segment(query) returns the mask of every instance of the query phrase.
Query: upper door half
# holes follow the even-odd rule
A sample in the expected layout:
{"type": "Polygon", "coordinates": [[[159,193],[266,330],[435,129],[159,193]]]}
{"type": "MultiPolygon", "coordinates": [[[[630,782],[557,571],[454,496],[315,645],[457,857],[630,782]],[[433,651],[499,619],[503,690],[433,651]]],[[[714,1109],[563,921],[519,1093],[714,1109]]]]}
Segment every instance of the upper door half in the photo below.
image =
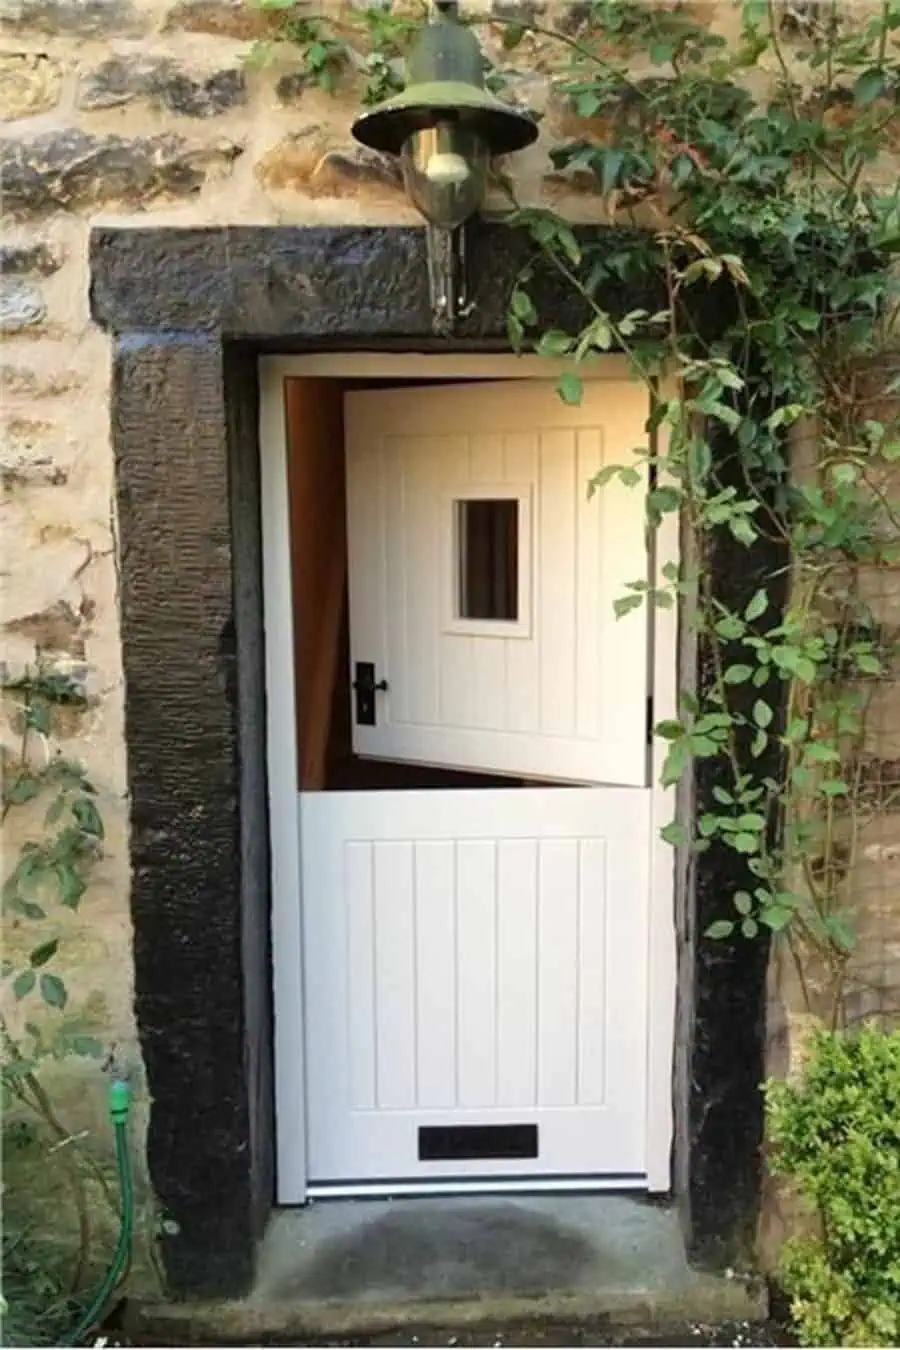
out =
{"type": "Polygon", "coordinates": [[[648,578],[644,490],[612,481],[589,499],[589,481],[607,463],[632,463],[645,472],[634,450],[647,439],[648,400],[645,388],[633,382],[587,381],[581,405],[564,405],[551,382],[525,380],[352,392],[345,396],[351,671],[357,690],[353,749],[366,756],[551,780],[646,786],[647,779],[648,616],[642,608],[616,620],[613,603],[628,583],[648,578]]]}

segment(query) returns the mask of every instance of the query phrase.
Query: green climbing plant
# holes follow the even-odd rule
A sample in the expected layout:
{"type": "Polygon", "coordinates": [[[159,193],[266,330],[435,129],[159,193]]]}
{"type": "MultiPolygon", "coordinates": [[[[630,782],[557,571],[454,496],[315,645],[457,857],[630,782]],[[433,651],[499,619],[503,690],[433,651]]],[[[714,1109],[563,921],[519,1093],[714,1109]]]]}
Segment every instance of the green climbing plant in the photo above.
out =
{"type": "Polygon", "coordinates": [[[310,86],[334,94],[342,76],[359,76],[362,84],[361,99],[367,105],[374,104],[403,88],[403,60],[410,41],[419,28],[427,12],[426,0],[402,13],[395,13],[390,5],[374,5],[314,14],[296,0],[259,0],[259,8],[280,13],[281,21],[274,35],[256,42],[249,53],[250,64],[267,65],[286,47],[300,58],[300,70],[310,86]]]}
{"type": "MultiPolygon", "coordinates": [[[[558,394],[577,403],[592,365],[611,350],[623,351],[652,396],[652,440],[589,485],[598,492],[611,477],[636,486],[649,472],[648,525],[677,514],[689,541],[684,563],[667,565],[658,584],[636,577],[615,605],[619,615],[643,605],[680,608],[695,628],[707,679],[682,695],[679,715],[654,728],[667,747],[662,782],[674,785],[692,764],[710,777],[713,806],[692,823],[673,821],[663,831],[670,844],[698,851],[718,847],[739,856],[747,882],[722,899],[706,936],[720,942],[780,933],[793,953],[807,1000],[835,1026],[843,1022],[854,935],[845,889],[863,831],[898,793],[875,791],[867,778],[865,751],[869,705],[880,682],[896,675],[897,633],[878,618],[872,590],[900,561],[900,514],[891,495],[891,468],[900,458],[898,288],[900,201],[895,155],[900,156],[900,0],[850,8],[829,0],[803,21],[776,0],[736,0],[739,40],[728,40],[686,4],[651,6],[640,0],[593,0],[545,19],[526,6],[510,17],[475,17],[493,44],[488,81],[501,89],[522,50],[526,70],[538,52],[556,102],[580,119],[581,131],[550,152],[556,174],[594,197],[598,217],[614,227],[590,238],[554,211],[516,201],[511,182],[498,179],[509,205],[499,213],[510,226],[529,231],[536,248],[509,301],[508,332],[512,347],[567,362],[558,394]],[[571,332],[541,306],[541,282],[549,269],[579,298],[584,322],[571,332]],[[725,540],[749,587],[737,608],[716,592],[711,561],[725,540]]],[[[395,59],[411,33],[406,22],[381,5],[358,13],[339,39],[365,69],[395,59]]],[[[293,0],[261,0],[286,11],[285,39],[297,41],[307,65],[322,57],[306,29],[298,34],[293,0]]]]}
{"type": "Polygon", "coordinates": [[[552,152],[557,171],[589,180],[606,215],[625,227],[598,245],[586,243],[554,212],[512,204],[507,221],[530,230],[538,250],[511,298],[508,333],[513,346],[571,362],[558,387],[564,401],[579,402],[591,363],[612,349],[624,351],[653,396],[655,441],[594,480],[644,481],[634,462],[645,460],[653,483],[646,502],[651,527],[675,512],[687,527],[689,562],[666,568],[661,586],[636,577],[616,609],[682,604],[691,613],[707,675],[701,690],[682,693],[679,716],[654,728],[668,746],[661,781],[677,783],[689,763],[709,762],[715,806],[690,825],[674,821],[663,831],[669,842],[699,851],[716,846],[740,854],[749,883],[722,897],[722,913],[706,929],[710,939],[755,938],[762,928],[786,935],[803,973],[816,966],[831,1025],[840,1025],[854,937],[844,884],[863,829],[889,803],[863,791],[867,710],[878,682],[894,673],[898,634],[881,623],[871,605],[872,581],[900,561],[899,515],[890,494],[890,466],[900,458],[898,418],[897,276],[891,265],[900,248],[898,174],[881,162],[900,123],[900,5],[891,0],[856,18],[832,5],[833,21],[787,49],[775,3],[743,3],[740,43],[733,45],[679,8],[665,12],[603,0],[577,35],[565,34],[560,90],[586,122],[585,134],[552,152]],[[537,301],[536,279],[548,263],[580,297],[585,323],[576,331],[559,330],[537,301]],[[730,607],[716,594],[711,563],[725,533],[733,539],[732,564],[756,579],[739,608],[730,607]],[[611,307],[600,298],[611,291],[653,296],[647,307],[611,307]],[[771,544],[782,561],[767,575],[759,544],[771,544]],[[637,45],[652,69],[638,79],[629,60],[637,45]],[[768,71],[763,96],[747,76],[768,71]],[[703,308],[716,310],[716,323],[703,325],[703,308]],[[610,56],[610,35],[625,48],[610,56]]]}
{"type": "Polygon", "coordinates": [[[47,1069],[73,1057],[99,1061],[106,1057],[106,1048],[74,1010],[59,957],[65,954],[65,912],[77,910],[89,886],[91,873],[102,853],[104,826],[95,789],[83,767],[54,748],[57,719],[85,710],[87,699],[83,683],[39,658],[29,669],[2,682],[17,747],[4,746],[0,817],[7,831],[13,825],[19,842],[10,855],[2,888],[5,947],[2,974],[4,1001],[0,1017],[2,1088],[7,1150],[33,1145],[37,1128],[67,1179],[76,1216],[78,1241],[69,1278],[35,1246],[34,1235],[8,1226],[4,1234],[4,1327],[13,1344],[44,1343],[42,1337],[56,1335],[72,1317],[91,1253],[92,1195],[99,1195],[114,1216],[117,1204],[102,1168],[67,1127],[55,1101],[47,1069]]]}

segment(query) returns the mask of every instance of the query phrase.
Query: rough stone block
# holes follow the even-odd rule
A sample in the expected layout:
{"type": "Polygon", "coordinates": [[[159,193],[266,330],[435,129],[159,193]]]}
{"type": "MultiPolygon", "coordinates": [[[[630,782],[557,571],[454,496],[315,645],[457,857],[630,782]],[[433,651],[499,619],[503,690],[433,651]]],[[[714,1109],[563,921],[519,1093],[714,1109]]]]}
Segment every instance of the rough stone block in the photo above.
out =
{"type": "Polygon", "coordinates": [[[32,139],[10,139],[0,147],[0,174],[4,187],[4,206],[10,217],[39,218],[59,209],[69,210],[116,202],[141,206],[165,196],[182,197],[196,192],[209,178],[228,171],[243,148],[230,140],[205,143],[191,142],[175,135],[128,139],[114,135],[98,137],[77,130],[54,131],[32,139]]]}
{"type": "Polygon", "coordinates": [[[276,96],[281,103],[287,106],[295,106],[314,82],[306,71],[291,71],[281,75],[276,84],[276,96]]]}
{"type": "Polygon", "coordinates": [[[312,194],[339,197],[379,194],[393,196],[404,189],[399,163],[391,157],[360,147],[354,147],[344,150],[327,152],[317,164],[309,184],[312,194]]]}
{"type": "Polygon", "coordinates": [[[31,283],[4,277],[0,279],[0,332],[12,334],[40,324],[46,316],[47,310],[44,298],[38,287],[31,283]]]}
{"type": "Polygon", "coordinates": [[[19,486],[63,486],[68,480],[68,469],[59,462],[52,450],[58,429],[51,423],[16,417],[7,422],[0,430],[0,482],[7,491],[19,486]]]}
{"type": "Polygon", "coordinates": [[[11,121],[47,112],[56,107],[60,99],[62,87],[62,68],[58,62],[41,53],[0,52],[0,121],[11,121]]]}
{"type": "Polygon", "coordinates": [[[254,167],[255,175],[262,186],[271,190],[302,190],[306,188],[327,147],[327,139],[321,127],[312,125],[299,132],[285,137],[265,153],[254,167]]]}
{"type": "Polygon", "coordinates": [[[0,246],[0,273],[9,276],[13,275],[18,276],[33,274],[48,276],[59,270],[65,260],[64,252],[56,245],[46,240],[39,239],[33,241],[18,243],[9,242],[0,246]]]}
{"type": "Polygon", "coordinates": [[[327,137],[320,127],[312,127],[302,132],[286,137],[266,153],[258,163],[255,170],[259,182],[268,190],[298,192],[311,196],[348,197],[379,195],[394,197],[403,190],[402,177],[398,163],[387,156],[359,147],[329,149],[327,137]]]}
{"type": "Polygon", "coordinates": [[[169,58],[138,55],[111,58],[87,74],[79,90],[78,106],[85,110],[107,109],[141,99],[158,108],[186,116],[199,118],[216,116],[246,102],[246,84],[243,72],[233,68],[220,70],[205,76],[193,76],[169,58]]]}
{"type": "Polygon", "coordinates": [[[273,35],[277,31],[283,16],[272,10],[267,11],[245,3],[245,0],[180,0],[167,17],[166,28],[183,30],[248,41],[273,35]]]}
{"type": "Polygon", "coordinates": [[[60,600],[43,613],[20,618],[7,623],[4,630],[6,634],[25,639],[30,645],[43,653],[60,652],[84,658],[85,646],[82,632],[85,617],[66,601],[60,600]]]}
{"type": "Polygon", "coordinates": [[[13,363],[0,364],[0,397],[12,397],[33,398],[56,397],[78,388],[84,383],[83,377],[73,370],[55,369],[43,370],[13,363]]]}
{"type": "Polygon", "coordinates": [[[0,29],[17,32],[31,30],[52,35],[95,36],[139,36],[148,28],[148,17],[130,0],[0,0],[0,29]]]}

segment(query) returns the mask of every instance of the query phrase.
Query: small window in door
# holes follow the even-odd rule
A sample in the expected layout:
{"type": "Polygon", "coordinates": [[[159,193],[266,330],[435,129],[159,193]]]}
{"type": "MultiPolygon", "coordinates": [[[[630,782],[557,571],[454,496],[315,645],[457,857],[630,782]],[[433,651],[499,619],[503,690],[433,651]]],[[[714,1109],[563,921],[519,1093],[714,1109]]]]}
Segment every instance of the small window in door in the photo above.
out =
{"type": "Polygon", "coordinates": [[[528,636],[530,632],[529,616],[530,516],[528,491],[479,488],[452,495],[449,504],[449,546],[450,613],[447,628],[451,632],[490,636],[528,636]]]}
{"type": "Polygon", "coordinates": [[[457,599],[457,615],[460,619],[516,622],[518,618],[519,523],[518,500],[487,498],[456,501],[456,533],[458,576],[457,599]]]}

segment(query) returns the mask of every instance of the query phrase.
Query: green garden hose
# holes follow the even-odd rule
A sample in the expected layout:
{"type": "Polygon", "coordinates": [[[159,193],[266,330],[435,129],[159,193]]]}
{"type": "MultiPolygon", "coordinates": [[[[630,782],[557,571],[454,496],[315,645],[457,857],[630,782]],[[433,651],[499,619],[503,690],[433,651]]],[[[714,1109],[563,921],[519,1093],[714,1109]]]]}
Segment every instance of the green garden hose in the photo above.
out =
{"type": "Polygon", "coordinates": [[[108,1109],[114,1132],[116,1164],[120,1195],[120,1223],[118,1240],[112,1260],[105,1276],[86,1310],[73,1330],[64,1342],[64,1346],[77,1346],[88,1332],[97,1324],[128,1264],[132,1248],[134,1224],[134,1190],[128,1134],[128,1119],[130,1108],[130,1094],[127,1084],[115,1080],[110,1086],[108,1094],[108,1109]]]}

